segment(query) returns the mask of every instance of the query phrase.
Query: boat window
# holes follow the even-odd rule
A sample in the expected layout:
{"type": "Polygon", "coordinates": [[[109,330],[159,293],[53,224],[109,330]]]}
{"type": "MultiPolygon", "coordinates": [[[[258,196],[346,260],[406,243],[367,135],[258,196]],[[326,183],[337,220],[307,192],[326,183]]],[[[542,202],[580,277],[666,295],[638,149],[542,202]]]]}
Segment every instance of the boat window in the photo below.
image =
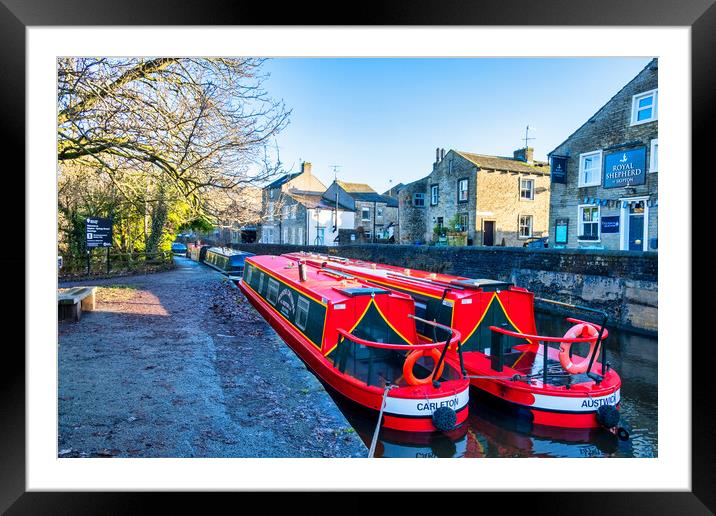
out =
{"type": "Polygon", "coordinates": [[[252,275],[253,267],[251,266],[247,266],[246,268],[246,272],[245,276],[246,282],[250,284],[252,279],[252,275]]]}
{"type": "Polygon", "coordinates": [[[273,279],[269,279],[268,284],[267,299],[271,304],[275,304],[277,300],[278,296],[278,292],[279,286],[278,281],[273,279]]]}
{"type": "Polygon", "coordinates": [[[306,298],[300,297],[298,299],[296,316],[295,321],[298,328],[305,331],[307,321],[310,304],[306,298]]]}
{"type": "Polygon", "coordinates": [[[257,292],[261,295],[263,288],[264,281],[265,275],[264,273],[259,273],[259,283],[257,292]]]}
{"type": "MultiPolygon", "coordinates": [[[[423,319],[427,318],[427,307],[426,303],[415,301],[415,315],[423,319]]],[[[416,331],[421,334],[425,335],[426,333],[425,325],[423,322],[415,320],[416,327],[416,331]]]]}

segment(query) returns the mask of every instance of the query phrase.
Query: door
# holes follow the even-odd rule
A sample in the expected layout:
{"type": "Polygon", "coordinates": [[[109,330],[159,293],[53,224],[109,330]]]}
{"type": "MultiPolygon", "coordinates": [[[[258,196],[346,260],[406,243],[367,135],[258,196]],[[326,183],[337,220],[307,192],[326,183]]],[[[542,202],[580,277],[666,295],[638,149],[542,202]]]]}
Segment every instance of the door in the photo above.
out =
{"type": "Polygon", "coordinates": [[[494,246],[494,229],[495,221],[483,221],[483,245],[488,246],[494,246]]]}
{"type": "Polygon", "coordinates": [[[638,201],[629,206],[628,237],[628,249],[631,251],[642,251],[644,248],[644,201],[638,201]]]}

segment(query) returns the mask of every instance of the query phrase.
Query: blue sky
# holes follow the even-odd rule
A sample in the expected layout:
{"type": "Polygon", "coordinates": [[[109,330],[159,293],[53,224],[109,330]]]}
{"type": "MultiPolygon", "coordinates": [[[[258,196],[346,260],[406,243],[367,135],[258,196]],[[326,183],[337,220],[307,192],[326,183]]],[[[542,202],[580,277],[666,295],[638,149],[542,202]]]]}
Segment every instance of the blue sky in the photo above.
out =
{"type": "Polygon", "coordinates": [[[311,161],[315,174],[328,186],[333,178],[332,165],[340,165],[337,178],[351,182],[365,182],[381,193],[398,182],[409,183],[431,172],[436,147],[511,157],[512,151],[523,146],[525,127],[529,124],[536,159],[542,159],[581,125],[642,69],[652,58],[441,58],[437,59],[409,58],[279,58],[268,61],[264,69],[271,74],[264,86],[272,97],[282,99],[292,112],[290,125],[276,137],[282,161],[287,169],[298,170],[302,161],[311,161]]]}

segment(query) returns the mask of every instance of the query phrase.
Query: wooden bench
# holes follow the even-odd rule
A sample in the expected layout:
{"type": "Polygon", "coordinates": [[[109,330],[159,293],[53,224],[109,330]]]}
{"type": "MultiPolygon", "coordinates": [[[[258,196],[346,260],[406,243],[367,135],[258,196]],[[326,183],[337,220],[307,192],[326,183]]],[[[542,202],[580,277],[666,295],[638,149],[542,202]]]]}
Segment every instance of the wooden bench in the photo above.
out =
{"type": "Polygon", "coordinates": [[[58,321],[71,320],[75,322],[79,322],[82,311],[93,311],[95,308],[95,292],[97,287],[74,287],[62,292],[58,293],[58,321]]]}

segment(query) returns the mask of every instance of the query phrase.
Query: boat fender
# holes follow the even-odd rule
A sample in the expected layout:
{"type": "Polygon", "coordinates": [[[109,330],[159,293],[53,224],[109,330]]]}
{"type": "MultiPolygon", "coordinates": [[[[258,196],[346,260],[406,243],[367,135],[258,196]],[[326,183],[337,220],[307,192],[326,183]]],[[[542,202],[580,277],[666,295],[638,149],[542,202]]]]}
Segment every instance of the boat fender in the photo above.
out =
{"type": "Polygon", "coordinates": [[[596,414],[597,422],[605,428],[610,429],[615,427],[619,424],[620,420],[620,415],[618,409],[613,405],[603,405],[598,408],[596,414]]]}
{"type": "Polygon", "coordinates": [[[455,411],[448,407],[439,407],[433,412],[432,417],[433,424],[435,428],[442,432],[446,432],[454,429],[457,419],[455,411]]]}
{"type": "Polygon", "coordinates": [[[629,432],[626,428],[622,427],[618,427],[616,432],[617,436],[621,441],[625,441],[629,440],[630,436],[629,432]]]}
{"type": "MultiPolygon", "coordinates": [[[[440,351],[436,348],[432,348],[428,350],[422,349],[414,350],[408,354],[404,363],[403,370],[403,374],[405,379],[408,384],[416,386],[431,383],[433,375],[433,371],[426,378],[417,378],[414,373],[413,369],[416,362],[426,354],[426,350],[431,355],[435,364],[439,362],[441,355],[440,351]]],[[[443,371],[445,364],[444,360],[440,365],[440,367],[435,375],[436,379],[440,377],[443,371]]]]}
{"type": "Polygon", "coordinates": [[[565,333],[564,338],[571,338],[594,337],[590,344],[589,354],[582,360],[578,362],[573,362],[570,356],[571,342],[564,342],[560,345],[559,358],[560,363],[565,371],[571,374],[578,374],[585,373],[589,365],[589,358],[593,354],[597,339],[598,333],[596,328],[589,324],[576,324],[565,333]]]}

